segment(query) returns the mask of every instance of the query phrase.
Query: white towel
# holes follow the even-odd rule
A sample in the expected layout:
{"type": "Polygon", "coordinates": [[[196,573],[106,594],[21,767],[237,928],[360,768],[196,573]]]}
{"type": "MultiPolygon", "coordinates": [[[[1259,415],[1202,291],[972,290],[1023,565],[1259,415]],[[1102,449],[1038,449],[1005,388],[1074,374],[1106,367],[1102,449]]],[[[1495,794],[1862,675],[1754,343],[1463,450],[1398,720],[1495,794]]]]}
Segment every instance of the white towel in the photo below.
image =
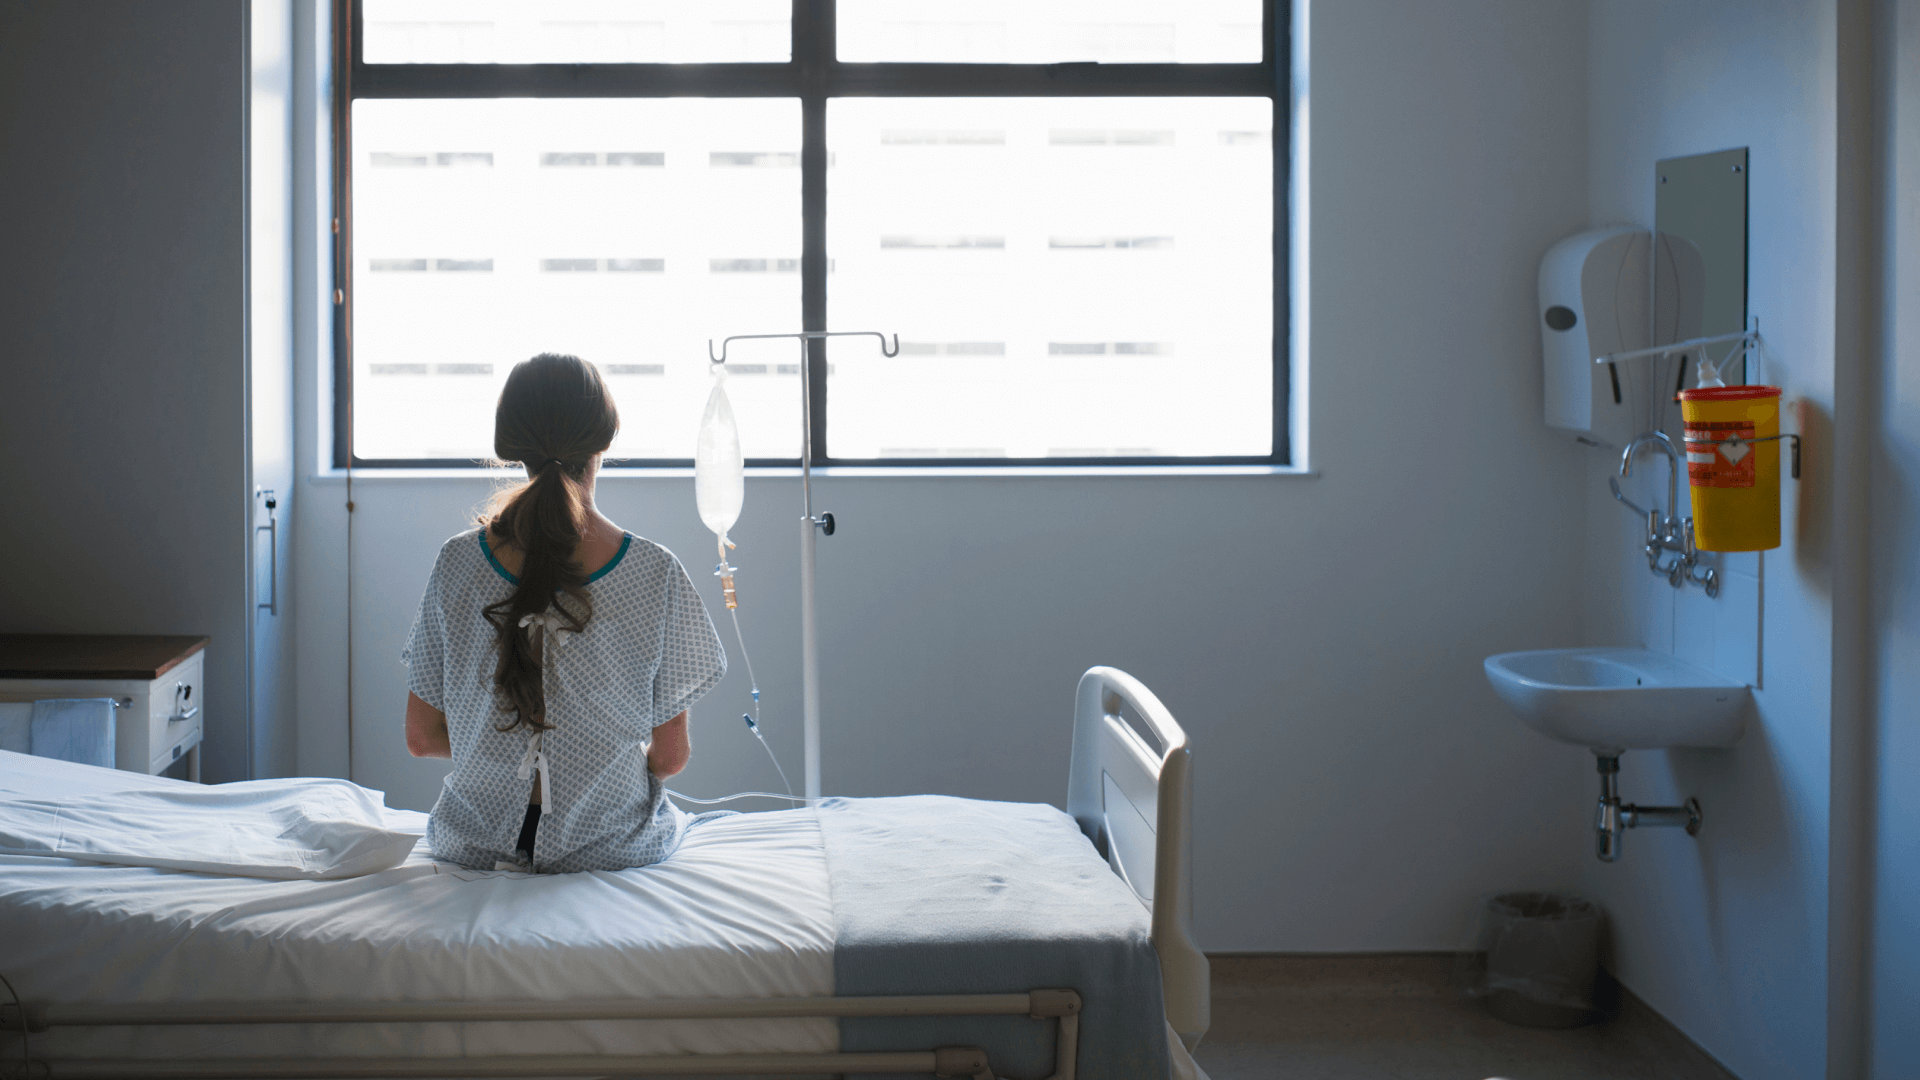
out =
{"type": "Polygon", "coordinates": [[[29,701],[16,702],[0,702],[0,751],[8,751],[23,754],[30,754],[30,737],[33,703],[29,701]]]}
{"type": "Polygon", "coordinates": [[[115,707],[111,698],[47,699],[34,702],[31,716],[29,746],[32,755],[109,768],[115,767],[115,707]]]}

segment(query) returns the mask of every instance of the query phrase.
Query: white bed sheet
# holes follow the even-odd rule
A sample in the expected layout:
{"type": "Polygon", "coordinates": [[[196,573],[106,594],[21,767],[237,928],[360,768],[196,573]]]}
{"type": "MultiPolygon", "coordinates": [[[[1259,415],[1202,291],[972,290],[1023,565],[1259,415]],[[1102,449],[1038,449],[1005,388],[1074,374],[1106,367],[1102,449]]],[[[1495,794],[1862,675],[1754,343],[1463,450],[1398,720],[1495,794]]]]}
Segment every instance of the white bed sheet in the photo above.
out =
{"type": "MultiPolygon", "coordinates": [[[[813,996],[833,994],[833,923],[823,851],[813,811],[803,809],[728,817],[696,825],[678,852],[664,863],[636,870],[550,875],[474,872],[432,860],[422,843],[401,867],[342,881],[278,881],[90,864],[59,858],[0,855],[0,969],[30,1002],[499,1000],[514,999],[813,996]]],[[[34,1038],[35,1056],[469,1055],[573,1053],[835,1052],[839,1042],[835,1020],[651,1021],[63,1029],[34,1038]]],[[[119,790],[183,783],[0,751],[0,799],[119,790]]],[[[388,809],[388,828],[423,832],[427,815],[388,809]]]]}
{"type": "Polygon", "coordinates": [[[271,879],[343,879],[397,867],[422,839],[418,833],[386,828],[382,795],[341,779],[263,779],[215,786],[158,787],[90,794],[67,793],[43,799],[0,799],[0,854],[60,857],[101,864],[151,867],[271,879]]]}

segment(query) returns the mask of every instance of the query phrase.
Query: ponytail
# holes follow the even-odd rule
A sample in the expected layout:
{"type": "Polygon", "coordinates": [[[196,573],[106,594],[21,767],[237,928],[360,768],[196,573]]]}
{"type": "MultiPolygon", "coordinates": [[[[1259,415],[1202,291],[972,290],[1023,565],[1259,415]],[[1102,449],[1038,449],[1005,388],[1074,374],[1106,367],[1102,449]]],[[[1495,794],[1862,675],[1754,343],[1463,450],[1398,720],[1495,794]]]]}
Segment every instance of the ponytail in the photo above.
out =
{"type": "Polygon", "coordinates": [[[501,730],[551,728],[544,711],[541,652],[520,622],[555,608],[566,631],[580,633],[592,616],[592,601],[585,588],[587,576],[574,554],[589,525],[589,502],[584,476],[594,456],[606,450],[618,428],[617,410],[596,368],[575,357],[544,353],[516,366],[503,389],[496,412],[495,455],[504,461],[525,463],[531,480],[498,494],[480,522],[522,555],[517,584],[508,598],[482,610],[495,629],[498,660],[493,683],[514,717],[501,730]]]}

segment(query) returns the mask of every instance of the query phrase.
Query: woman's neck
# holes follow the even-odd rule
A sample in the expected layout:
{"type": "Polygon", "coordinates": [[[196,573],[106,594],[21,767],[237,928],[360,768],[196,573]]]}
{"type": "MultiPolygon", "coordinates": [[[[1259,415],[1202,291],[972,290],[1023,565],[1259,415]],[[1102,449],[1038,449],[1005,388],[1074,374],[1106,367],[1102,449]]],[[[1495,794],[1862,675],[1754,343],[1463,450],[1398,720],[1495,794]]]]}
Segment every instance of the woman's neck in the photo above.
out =
{"type": "MultiPolygon", "coordinates": [[[[602,568],[618,554],[626,533],[616,524],[594,510],[580,542],[574,548],[573,557],[585,573],[591,574],[602,568]]],[[[523,562],[523,553],[500,535],[492,522],[486,526],[487,543],[495,558],[508,573],[518,576],[523,562]]]]}
{"type": "MultiPolygon", "coordinates": [[[[600,456],[595,454],[578,480],[587,512],[587,521],[580,540],[573,552],[574,558],[589,575],[605,566],[618,552],[625,535],[624,530],[599,511],[594,499],[600,456]]],[[[496,558],[509,573],[518,575],[522,562],[522,553],[501,536],[494,524],[490,522],[486,530],[488,544],[496,558]]]]}

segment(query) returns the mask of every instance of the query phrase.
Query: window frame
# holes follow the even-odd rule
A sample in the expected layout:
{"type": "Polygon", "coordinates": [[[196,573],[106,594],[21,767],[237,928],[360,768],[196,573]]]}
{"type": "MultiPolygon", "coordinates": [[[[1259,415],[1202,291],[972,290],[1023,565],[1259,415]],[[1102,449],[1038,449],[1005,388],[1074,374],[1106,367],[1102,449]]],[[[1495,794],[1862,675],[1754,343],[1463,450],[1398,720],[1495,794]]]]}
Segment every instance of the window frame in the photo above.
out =
{"type": "MultiPolygon", "coordinates": [[[[1238,64],[1010,64],[843,62],[836,58],[836,0],[792,0],[792,55],[787,63],[611,64],[366,64],[362,54],[362,0],[336,0],[334,124],[335,264],[333,390],[333,463],[336,468],[476,468],[485,463],[468,459],[366,459],[353,452],[352,101],[363,98],[589,97],[593,98],[742,97],[798,99],[802,113],[801,190],[802,217],[801,330],[827,330],[827,102],[836,97],[1267,97],[1272,103],[1272,432],[1270,454],[1251,456],[976,458],[833,458],[828,429],[827,340],[807,341],[806,375],[812,397],[811,428],[814,467],[1008,469],[1148,466],[1291,465],[1289,207],[1291,112],[1289,100],[1290,0],[1261,0],[1263,31],[1261,62],[1238,64]]],[[[610,468],[687,468],[690,457],[673,459],[606,459],[610,468]]],[[[798,459],[752,458],[748,466],[795,466],[798,459]]]]}

